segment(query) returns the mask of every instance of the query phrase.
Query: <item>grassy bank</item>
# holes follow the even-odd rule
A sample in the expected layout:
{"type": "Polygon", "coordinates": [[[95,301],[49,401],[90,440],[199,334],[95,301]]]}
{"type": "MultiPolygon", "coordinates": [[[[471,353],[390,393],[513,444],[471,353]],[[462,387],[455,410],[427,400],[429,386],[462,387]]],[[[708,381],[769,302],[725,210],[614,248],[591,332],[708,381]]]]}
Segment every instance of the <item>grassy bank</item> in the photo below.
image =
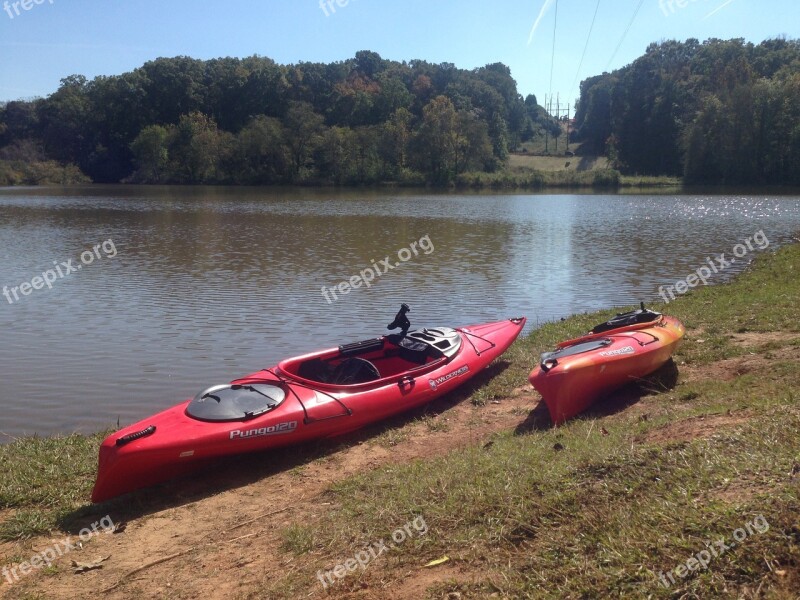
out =
{"type": "MultiPolygon", "coordinates": [[[[607,160],[601,157],[580,158],[546,157],[524,157],[513,155],[505,168],[496,172],[470,172],[459,174],[451,181],[435,184],[427,181],[424,175],[414,171],[406,170],[395,180],[370,184],[406,188],[429,188],[487,190],[528,190],[541,191],[549,189],[559,190],[568,189],[577,190],[596,189],[607,190],[649,188],[679,188],[683,185],[680,178],[661,176],[628,176],[608,167],[607,160]]],[[[75,165],[62,165],[52,161],[29,162],[0,160],[0,186],[59,185],[71,185],[92,183],[75,165]]],[[[334,187],[329,180],[307,180],[295,185],[302,188],[323,188],[334,187]]],[[[359,188],[364,186],[356,184],[334,186],[359,188]]],[[[134,180],[124,180],[123,183],[139,183],[134,180]]]]}
{"type": "MultiPolygon", "coordinates": [[[[314,514],[300,515],[283,533],[284,544],[278,552],[281,563],[291,564],[279,578],[272,574],[241,597],[296,598],[321,590],[313,575],[323,564],[331,566],[421,515],[429,528],[426,535],[413,537],[364,570],[345,577],[327,592],[334,597],[379,590],[405,580],[432,559],[450,557],[440,568],[449,574],[423,587],[431,598],[462,598],[739,597],[794,598],[800,583],[800,441],[800,306],[800,245],[760,258],[753,269],[726,285],[704,288],[659,308],[685,321],[688,338],[676,357],[677,373],[669,369],[598,406],[596,411],[555,430],[532,396],[529,413],[519,413],[518,426],[455,452],[402,464],[384,465],[334,484],[314,514]],[[682,578],[679,567],[705,549],[707,539],[730,544],[741,529],[746,537],[682,578]],[[662,572],[669,586],[658,582],[662,572]]],[[[69,526],[63,519],[85,505],[91,487],[99,436],[17,440],[0,448],[0,536],[15,539],[69,526]]],[[[513,346],[503,358],[506,367],[469,397],[476,420],[490,407],[530,392],[523,385],[538,353],[614,314],[607,311],[547,324],[513,346]]],[[[445,426],[446,411],[426,424],[432,431],[445,426]]],[[[393,430],[399,436],[410,423],[393,430]]]]}
{"type": "Polygon", "coordinates": [[[0,186],[31,185],[69,185],[90,183],[90,179],[80,171],[76,165],[63,165],[54,161],[14,161],[0,160],[0,186]]]}
{"type": "Polygon", "coordinates": [[[527,169],[510,169],[494,173],[465,173],[455,177],[454,187],[464,189],[534,190],[539,191],[550,189],[586,189],[615,190],[623,188],[680,188],[683,182],[678,178],[659,176],[626,176],[613,169],[596,169],[584,171],[569,170],[553,171],[543,171],[527,169]]]}
{"type": "Polygon", "coordinates": [[[50,438],[32,437],[17,440],[9,444],[0,445],[0,517],[4,509],[11,510],[5,519],[0,519],[0,541],[23,538],[50,531],[64,525],[63,519],[77,509],[85,505],[91,490],[96,472],[98,448],[106,434],[87,436],[76,434],[71,436],[50,438]]]}
{"type": "MultiPolygon", "coordinates": [[[[483,444],[438,458],[371,471],[335,486],[329,497],[336,507],[321,523],[312,522],[291,534],[310,540],[296,558],[312,565],[352,553],[361,544],[384,537],[395,526],[423,514],[431,532],[394,550],[391,559],[395,575],[448,555],[455,576],[428,589],[431,597],[507,597],[511,598],[688,597],[752,597],[795,598],[800,560],[800,531],[796,522],[800,503],[800,406],[800,308],[796,305],[800,290],[800,247],[794,246],[759,261],[755,269],[728,285],[703,289],[662,308],[684,320],[689,329],[688,339],[676,359],[680,375],[676,385],[667,372],[628,393],[629,397],[557,429],[550,428],[545,414],[535,409],[515,431],[508,431],[483,444]],[[684,577],[687,560],[706,549],[706,540],[732,542],[750,527],[746,540],[684,577]],[[752,523],[768,523],[769,530],[761,534],[752,523]]],[[[472,397],[475,404],[504,400],[518,391],[538,353],[612,315],[609,311],[546,325],[513,347],[507,356],[509,367],[472,397]]],[[[271,597],[291,597],[306,590],[307,574],[300,570],[296,582],[289,577],[268,587],[271,597]]],[[[342,595],[376,583],[367,574],[351,576],[337,584],[342,595]]]]}

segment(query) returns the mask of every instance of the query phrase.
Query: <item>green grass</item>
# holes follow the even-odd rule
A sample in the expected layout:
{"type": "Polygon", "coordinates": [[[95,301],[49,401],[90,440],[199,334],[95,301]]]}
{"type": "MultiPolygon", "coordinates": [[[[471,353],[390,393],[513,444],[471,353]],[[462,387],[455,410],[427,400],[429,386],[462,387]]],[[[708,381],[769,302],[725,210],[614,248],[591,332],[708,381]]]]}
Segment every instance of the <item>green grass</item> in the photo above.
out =
{"type": "Polygon", "coordinates": [[[0,446],[0,510],[11,509],[11,517],[0,523],[0,540],[21,539],[54,529],[65,516],[86,504],[86,500],[90,494],[96,473],[98,448],[106,433],[91,436],[75,435],[47,438],[33,437],[21,439],[10,444],[0,446]]]}
{"type": "MultiPolygon", "coordinates": [[[[446,553],[476,570],[498,572],[508,583],[502,591],[513,597],[602,597],[637,594],[654,588],[655,573],[667,571],[704,548],[703,540],[729,537],[750,518],[762,513],[772,526],[772,535],[715,562],[712,575],[724,574],[734,582],[751,582],[754,574],[763,574],[762,555],[786,565],[797,551],[775,542],[796,523],[794,514],[800,504],[792,493],[782,500],[767,496],[738,507],[707,499],[708,494],[744,477],[756,478],[766,491],[779,484],[791,470],[800,418],[796,413],[787,419],[784,410],[768,415],[766,422],[700,442],[659,448],[644,446],[630,447],[626,430],[613,430],[608,436],[594,435],[587,421],[576,421],[563,431],[522,437],[502,435],[488,451],[477,448],[440,459],[372,473],[335,486],[336,498],[347,501],[334,521],[359,525],[334,530],[330,546],[347,548],[354,538],[376,539],[385,534],[386,523],[401,523],[415,514],[423,514],[431,530],[423,546],[400,550],[406,563],[416,564],[446,553]],[[565,450],[553,449],[558,442],[565,450]]],[[[706,576],[684,582],[683,590],[701,594],[709,592],[706,576]]]]}
{"type": "Polygon", "coordinates": [[[604,169],[609,168],[608,161],[604,156],[564,156],[564,151],[562,146],[560,156],[545,156],[529,154],[510,154],[508,161],[508,168],[513,172],[536,171],[570,171],[604,169]]]}
{"type": "Polygon", "coordinates": [[[621,179],[621,186],[625,188],[678,188],[682,186],[683,182],[681,178],[668,176],[655,176],[633,175],[623,175],[621,179]]]}
{"type": "Polygon", "coordinates": [[[314,530],[306,526],[299,524],[293,524],[281,532],[282,541],[281,548],[283,551],[298,555],[304,554],[310,551],[314,545],[314,530]]]}
{"type": "Polygon", "coordinates": [[[618,171],[607,169],[584,171],[565,170],[559,171],[548,171],[524,169],[500,171],[496,173],[472,172],[458,175],[453,186],[457,188],[464,188],[481,189],[485,188],[500,189],[536,189],[559,188],[576,189],[580,188],[615,189],[621,185],[621,176],[618,171]]]}
{"type": "MultiPolygon", "coordinates": [[[[509,167],[496,173],[470,172],[458,175],[453,185],[457,188],[512,190],[518,189],[542,190],[551,188],[556,189],[624,189],[639,193],[643,190],[662,190],[666,188],[680,188],[683,182],[678,178],[662,176],[624,176],[614,169],[593,167],[588,170],[577,170],[571,167],[559,169],[543,168],[532,168],[518,165],[520,157],[513,156],[509,167]]],[[[546,161],[561,160],[548,157],[530,157],[546,161]]],[[[535,160],[531,164],[539,164],[535,160]]]]}

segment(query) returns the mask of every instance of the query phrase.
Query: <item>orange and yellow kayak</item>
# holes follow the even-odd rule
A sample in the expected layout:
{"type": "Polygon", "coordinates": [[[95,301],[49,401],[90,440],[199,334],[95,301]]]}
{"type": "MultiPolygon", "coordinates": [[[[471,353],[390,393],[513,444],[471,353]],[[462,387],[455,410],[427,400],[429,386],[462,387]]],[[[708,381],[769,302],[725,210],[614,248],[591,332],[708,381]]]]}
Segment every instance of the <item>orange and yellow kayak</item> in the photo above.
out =
{"type": "Polygon", "coordinates": [[[628,313],[597,327],[585,336],[560,344],[555,351],[542,354],[539,365],[530,373],[529,381],[542,396],[548,408],[553,424],[559,424],[584,411],[600,398],[632,381],[642,378],[652,373],[668,362],[678,347],[685,333],[685,328],[678,319],[642,309],[633,313],[628,313]]]}

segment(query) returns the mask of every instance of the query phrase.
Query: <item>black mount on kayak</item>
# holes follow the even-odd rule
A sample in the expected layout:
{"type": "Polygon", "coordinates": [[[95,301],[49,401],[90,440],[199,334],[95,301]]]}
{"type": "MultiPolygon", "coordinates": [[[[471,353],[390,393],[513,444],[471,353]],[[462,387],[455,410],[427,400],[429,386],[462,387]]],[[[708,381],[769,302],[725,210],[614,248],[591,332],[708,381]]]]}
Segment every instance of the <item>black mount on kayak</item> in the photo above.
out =
{"type": "Polygon", "coordinates": [[[401,328],[402,332],[402,337],[406,335],[411,326],[410,320],[407,318],[406,314],[410,312],[410,308],[407,304],[403,303],[393,322],[386,327],[390,330],[401,328]]]}
{"type": "Polygon", "coordinates": [[[620,313],[610,320],[597,326],[591,330],[591,334],[598,334],[618,328],[645,323],[654,322],[660,318],[662,314],[645,308],[643,301],[639,310],[624,313],[620,313]]]}

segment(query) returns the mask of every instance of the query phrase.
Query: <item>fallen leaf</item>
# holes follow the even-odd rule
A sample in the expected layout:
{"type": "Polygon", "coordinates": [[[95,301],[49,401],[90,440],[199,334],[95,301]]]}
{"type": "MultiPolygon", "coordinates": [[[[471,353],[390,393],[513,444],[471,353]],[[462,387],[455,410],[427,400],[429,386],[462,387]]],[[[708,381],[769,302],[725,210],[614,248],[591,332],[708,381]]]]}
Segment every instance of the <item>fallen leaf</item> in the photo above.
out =
{"type": "Polygon", "coordinates": [[[434,560],[424,565],[424,568],[428,568],[440,565],[449,561],[449,557],[445,556],[439,559],[435,560],[434,560]]]}
{"type": "Polygon", "coordinates": [[[84,563],[80,563],[74,560],[72,562],[72,567],[75,574],[80,574],[89,571],[102,568],[102,563],[109,560],[110,556],[108,556],[103,558],[102,557],[93,562],[84,563]]]}

